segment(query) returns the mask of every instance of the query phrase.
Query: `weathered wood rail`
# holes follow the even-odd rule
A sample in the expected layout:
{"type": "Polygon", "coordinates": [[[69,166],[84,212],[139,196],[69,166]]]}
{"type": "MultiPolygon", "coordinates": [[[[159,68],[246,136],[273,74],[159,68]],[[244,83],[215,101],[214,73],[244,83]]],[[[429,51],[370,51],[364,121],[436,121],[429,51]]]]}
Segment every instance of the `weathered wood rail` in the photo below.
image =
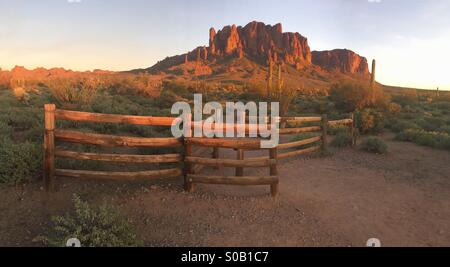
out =
{"type": "MultiPolygon", "coordinates": [[[[279,160],[300,155],[327,149],[327,126],[349,125],[353,133],[354,123],[353,118],[334,121],[328,121],[326,116],[306,117],[284,117],[280,119],[283,127],[288,123],[315,123],[319,125],[291,128],[285,128],[279,129],[280,135],[286,135],[315,132],[317,136],[298,141],[279,144],[276,148],[261,149],[261,139],[257,138],[158,138],[150,138],[110,135],[60,129],[56,129],[56,121],[60,120],[69,121],[103,123],[116,123],[149,126],[164,126],[169,127],[179,122],[179,118],[165,117],[133,116],[91,113],[56,109],[56,105],[48,104],[44,106],[45,114],[44,157],[44,186],[47,191],[53,191],[55,186],[55,177],[68,177],[84,179],[117,180],[128,181],[175,177],[184,177],[184,184],[186,191],[193,192],[196,184],[253,185],[269,185],[272,197],[277,195],[279,182],[277,164],[279,160]],[[125,163],[153,164],[157,166],[161,163],[179,164],[179,167],[152,170],[129,172],[116,172],[56,169],[55,164],[56,157],[69,159],[125,163]],[[56,142],[61,142],[93,145],[105,147],[160,148],[183,148],[182,152],[169,154],[149,155],[90,153],[66,150],[56,146],[56,142]],[[235,168],[235,176],[204,175],[199,174],[203,167],[212,167],[216,169],[227,167],[235,168]],[[244,176],[244,168],[263,168],[268,167],[268,174],[264,176],[244,176]],[[220,159],[220,149],[234,149],[237,153],[236,159],[220,159]],[[268,151],[268,156],[245,158],[245,151],[256,151],[254,150],[268,151]],[[212,149],[211,158],[203,156],[204,152],[199,155],[193,155],[194,147],[204,149],[212,149]],[[290,150],[281,153],[279,151],[290,150]]],[[[235,132],[239,129],[245,129],[247,134],[252,131],[260,132],[260,126],[248,124],[244,126],[226,124],[219,129],[214,124],[212,128],[226,131],[231,129],[235,132]]],[[[192,127],[187,127],[192,131],[197,127],[203,127],[204,122],[191,122],[192,127]]],[[[270,129],[270,124],[264,125],[265,129],[270,129]]]]}
{"type": "Polygon", "coordinates": [[[57,110],[54,104],[48,104],[44,106],[45,114],[44,163],[44,184],[47,191],[54,191],[55,177],[58,176],[80,178],[105,179],[112,180],[124,180],[128,181],[137,180],[144,180],[165,177],[178,177],[183,175],[183,167],[132,172],[113,172],[59,169],[55,169],[55,157],[75,159],[76,160],[87,160],[111,162],[151,164],[170,163],[183,163],[183,155],[180,153],[153,155],[106,154],[94,153],[86,153],[82,152],[65,150],[55,146],[56,141],[62,142],[93,145],[105,147],[117,147],[174,148],[183,146],[183,140],[175,138],[151,138],[120,136],[72,131],[60,129],[56,129],[55,122],[59,120],[84,122],[107,123],[116,123],[151,126],[171,126],[178,119],[167,117],[154,117],[101,114],[62,110],[57,110]]]}

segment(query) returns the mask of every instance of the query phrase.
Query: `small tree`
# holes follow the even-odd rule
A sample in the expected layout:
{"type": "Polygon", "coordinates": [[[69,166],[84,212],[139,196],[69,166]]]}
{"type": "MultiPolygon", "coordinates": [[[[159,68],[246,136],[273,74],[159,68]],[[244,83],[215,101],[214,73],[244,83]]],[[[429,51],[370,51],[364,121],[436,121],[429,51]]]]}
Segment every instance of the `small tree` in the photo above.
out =
{"type": "Polygon", "coordinates": [[[344,112],[351,112],[362,109],[368,107],[381,107],[385,108],[390,101],[388,97],[384,94],[382,88],[375,85],[372,87],[363,82],[357,81],[342,81],[342,82],[332,85],[330,92],[331,99],[335,104],[337,108],[344,112]]]}

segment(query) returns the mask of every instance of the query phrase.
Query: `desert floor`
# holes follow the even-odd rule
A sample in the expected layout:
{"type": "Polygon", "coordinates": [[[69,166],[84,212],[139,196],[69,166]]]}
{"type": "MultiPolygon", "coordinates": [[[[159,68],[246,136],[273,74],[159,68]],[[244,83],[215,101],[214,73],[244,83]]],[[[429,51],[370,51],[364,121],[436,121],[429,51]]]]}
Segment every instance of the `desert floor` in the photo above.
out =
{"type": "MultiPolygon", "coordinates": [[[[393,141],[391,135],[387,134],[383,136],[390,148],[388,155],[375,155],[348,148],[334,151],[331,157],[298,157],[282,161],[279,165],[280,181],[280,197],[270,198],[268,187],[244,187],[205,185],[197,185],[194,194],[183,193],[181,179],[157,180],[145,184],[89,181],[62,179],[58,180],[59,190],[48,199],[37,181],[22,188],[0,188],[0,246],[43,246],[36,239],[49,225],[49,216],[64,214],[71,206],[72,193],[77,193],[91,202],[98,204],[106,202],[116,205],[135,225],[139,235],[148,246],[365,246],[367,240],[374,237],[380,239],[383,246],[450,246],[450,153],[407,143],[393,141]]],[[[233,170],[212,170],[203,170],[208,173],[232,174],[233,170]]],[[[268,172],[264,169],[246,170],[246,174],[268,172]]],[[[234,151],[222,151],[222,156],[235,157],[234,151]]]]}

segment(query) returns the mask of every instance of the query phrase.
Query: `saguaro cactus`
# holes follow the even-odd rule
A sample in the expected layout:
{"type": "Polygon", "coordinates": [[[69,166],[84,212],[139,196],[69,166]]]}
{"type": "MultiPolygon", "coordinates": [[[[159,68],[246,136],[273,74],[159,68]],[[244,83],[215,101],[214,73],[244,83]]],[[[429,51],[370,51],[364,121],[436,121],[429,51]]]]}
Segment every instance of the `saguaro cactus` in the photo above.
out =
{"type": "Polygon", "coordinates": [[[273,62],[270,57],[269,60],[269,65],[267,79],[267,97],[270,98],[271,96],[272,91],[273,77],[273,62]]]}
{"type": "Polygon", "coordinates": [[[278,65],[278,80],[277,78],[278,85],[277,83],[278,87],[278,94],[281,95],[283,84],[284,86],[284,82],[282,76],[282,65],[281,61],[278,65]]]}
{"type": "Polygon", "coordinates": [[[371,86],[373,87],[375,82],[376,74],[376,61],[377,60],[373,59],[372,64],[371,82],[371,86]]]}

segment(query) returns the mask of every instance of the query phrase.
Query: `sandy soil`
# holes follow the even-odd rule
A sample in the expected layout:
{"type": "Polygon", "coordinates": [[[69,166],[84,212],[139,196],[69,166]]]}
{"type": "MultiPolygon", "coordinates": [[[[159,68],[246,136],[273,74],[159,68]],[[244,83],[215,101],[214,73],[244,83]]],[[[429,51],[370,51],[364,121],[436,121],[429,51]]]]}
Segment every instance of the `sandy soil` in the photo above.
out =
{"type": "MultiPolygon", "coordinates": [[[[112,182],[78,181],[64,178],[59,181],[60,189],[48,200],[38,183],[28,185],[24,188],[0,188],[0,246],[38,246],[43,245],[32,240],[48,226],[50,216],[63,213],[70,208],[71,195],[76,192],[93,203],[114,203],[136,226],[139,234],[148,246],[364,246],[369,238],[379,238],[384,246],[450,246],[450,153],[407,143],[394,142],[390,135],[385,135],[391,151],[386,155],[372,155],[353,149],[336,150],[331,157],[299,157],[286,160],[279,164],[280,180],[280,196],[274,199],[270,197],[268,187],[243,187],[208,185],[198,185],[194,194],[183,193],[181,179],[159,180],[144,184],[138,183],[129,184],[112,182]]],[[[209,173],[233,173],[233,169],[223,170],[204,170],[209,173]]],[[[266,169],[246,170],[246,174],[265,173],[266,169]]],[[[234,151],[221,151],[224,157],[235,157],[234,151]]]]}

